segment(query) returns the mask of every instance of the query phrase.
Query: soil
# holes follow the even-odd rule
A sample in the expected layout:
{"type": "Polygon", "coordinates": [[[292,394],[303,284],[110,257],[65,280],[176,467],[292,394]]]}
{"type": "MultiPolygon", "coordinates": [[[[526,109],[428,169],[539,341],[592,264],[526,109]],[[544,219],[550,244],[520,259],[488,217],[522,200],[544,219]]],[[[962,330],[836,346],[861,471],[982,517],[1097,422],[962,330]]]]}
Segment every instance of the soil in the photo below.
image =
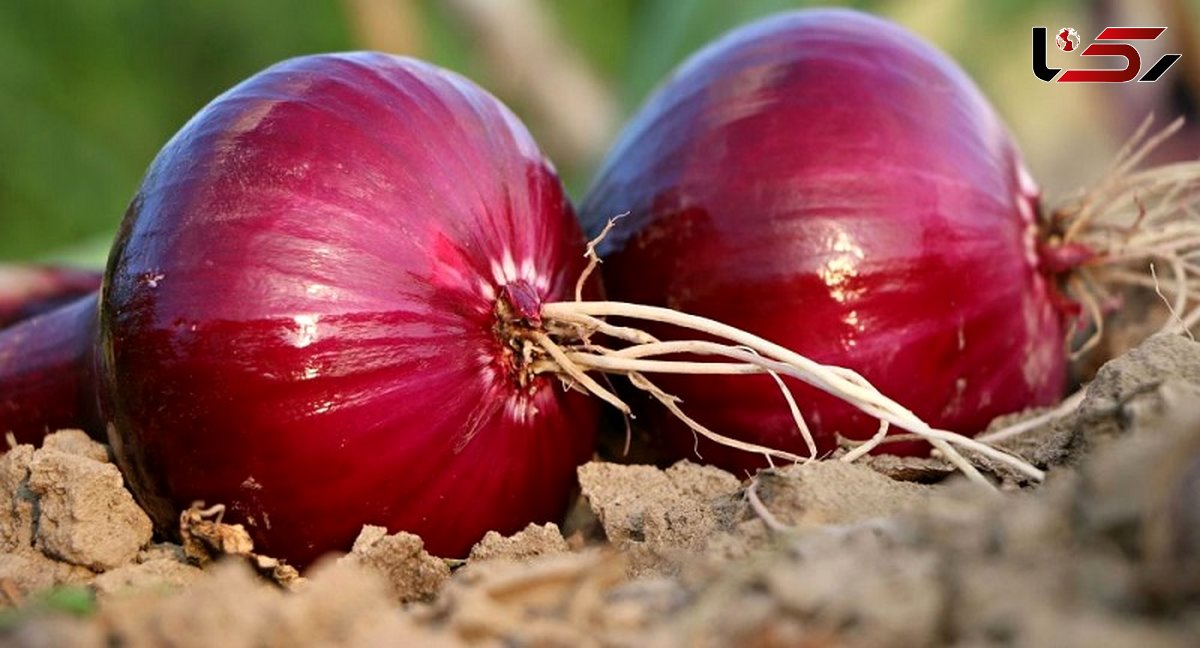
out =
{"type": "Polygon", "coordinates": [[[54,433],[40,447],[14,446],[0,460],[0,643],[18,646],[307,646],[412,645],[663,646],[1200,646],[1200,344],[1179,336],[1156,336],[1100,369],[1077,410],[1009,443],[1049,472],[1039,486],[985,464],[1002,490],[987,490],[955,475],[937,460],[824,461],[764,471],[748,481],[711,467],[684,462],[665,468],[594,461],[579,468],[580,496],[562,525],[533,525],[510,537],[489,533],[463,562],[430,557],[416,536],[365,526],[349,554],[329,557],[302,574],[255,552],[241,528],[222,522],[219,509],[189,511],[183,516],[184,544],[155,543],[148,519],[126,491],[105,447],[72,430],[54,433]]]}

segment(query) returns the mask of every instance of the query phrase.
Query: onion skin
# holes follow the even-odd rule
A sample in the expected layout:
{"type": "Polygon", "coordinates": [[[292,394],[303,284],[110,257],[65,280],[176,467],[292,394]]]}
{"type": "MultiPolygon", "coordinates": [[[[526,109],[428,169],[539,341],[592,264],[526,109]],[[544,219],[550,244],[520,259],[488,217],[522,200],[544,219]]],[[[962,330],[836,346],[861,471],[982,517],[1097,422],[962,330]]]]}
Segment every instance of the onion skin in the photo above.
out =
{"type": "Polygon", "coordinates": [[[14,264],[0,264],[0,434],[12,432],[17,442],[39,445],[48,431],[68,428],[81,429],[96,439],[104,439],[104,428],[99,415],[95,379],[95,355],[97,296],[103,275],[97,272],[66,267],[14,264]]]}
{"type": "Polygon", "coordinates": [[[98,272],[67,267],[12,264],[0,264],[0,329],[18,322],[55,309],[99,290],[103,274],[98,272]]]}
{"type": "Polygon", "coordinates": [[[418,533],[434,555],[462,557],[487,530],[512,533],[530,522],[560,519],[572,490],[575,466],[591,456],[598,407],[582,394],[565,393],[553,376],[534,376],[522,385],[511,354],[497,336],[497,297],[506,283],[545,300],[565,298],[583,267],[583,238],[557,176],[518,120],[498,101],[461,77],[412,60],[377,53],[307,56],[285,61],[250,78],[203,109],[159,153],[132,202],[109,260],[101,313],[103,403],[115,455],[134,491],[161,529],[171,528],[192,500],[226,504],[234,521],[245,523],[260,552],[304,565],[328,550],[347,550],[363,523],[418,533]]]}
{"type": "Polygon", "coordinates": [[[104,439],[104,429],[99,414],[95,380],[95,351],[97,312],[97,294],[93,293],[50,312],[31,317],[0,331],[0,434],[11,432],[18,443],[39,444],[49,431],[71,428],[84,430],[93,438],[104,439]]]}
{"type": "MultiPolygon", "coordinates": [[[[690,57],[631,120],[612,149],[579,211],[587,233],[594,234],[614,215],[630,212],[600,247],[606,291],[612,299],[674,308],[713,318],[757,334],[819,361],[855,369],[881,390],[933,425],[965,433],[979,432],[996,415],[1057,401],[1065,390],[1064,316],[1055,304],[1054,280],[1038,259],[1038,190],[1026,173],[1009,133],[968,77],[941,53],[895,25],[851,10],[806,10],[778,15],[735,30],[690,57]]],[[[683,410],[716,431],[766,446],[808,454],[777,387],[769,377],[663,377],[661,386],[681,397],[683,410]]],[[[836,448],[836,434],[861,440],[878,431],[878,421],[805,385],[793,389],[823,454],[836,448]]],[[[667,433],[671,455],[695,458],[693,434],[652,407],[638,414],[667,433]]],[[[736,471],[764,466],[763,458],[700,441],[701,458],[736,471]]],[[[925,443],[884,445],[887,452],[920,453],[925,443]]]]}

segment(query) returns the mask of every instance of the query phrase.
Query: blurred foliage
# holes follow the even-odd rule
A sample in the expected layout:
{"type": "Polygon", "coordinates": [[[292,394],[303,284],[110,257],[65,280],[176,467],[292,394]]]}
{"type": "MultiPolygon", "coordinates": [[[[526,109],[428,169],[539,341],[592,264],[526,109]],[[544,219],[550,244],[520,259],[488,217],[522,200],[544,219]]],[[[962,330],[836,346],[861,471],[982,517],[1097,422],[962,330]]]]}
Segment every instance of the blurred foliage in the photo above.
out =
{"type": "MultiPolygon", "coordinates": [[[[100,265],[110,238],[143,172],[160,146],[194,113],[217,94],[261,68],[291,55],[367,47],[352,14],[372,2],[404,4],[406,17],[419,23],[408,52],[468,75],[486,87],[495,87],[496,71],[485,64],[475,34],[464,27],[453,2],[433,0],[315,0],[301,4],[276,0],[111,0],[103,3],[90,0],[5,0],[0,11],[0,260],[62,258],[100,265]]],[[[846,4],[887,16],[917,31],[956,58],[976,78],[1017,133],[1039,178],[1060,178],[1069,186],[1094,168],[1073,160],[1104,160],[1123,132],[1098,138],[1087,124],[1104,116],[1094,107],[1097,90],[1058,87],[1035,80],[1029,72],[1029,26],[1088,23],[1087,5],[1078,1],[858,0],[846,4]],[[1060,137],[1083,138],[1072,159],[1055,157],[1060,137]]],[[[803,3],[780,0],[537,0],[548,10],[564,41],[579,52],[590,71],[612,92],[620,116],[630,114],[674,65],[709,39],[746,20],[803,3]]],[[[556,160],[574,196],[580,195],[595,160],[556,160]]],[[[536,137],[546,127],[523,110],[522,102],[503,95],[526,118],[536,137]]]]}
{"type": "Polygon", "coordinates": [[[302,52],[343,49],[351,46],[336,2],[310,2],[302,12],[285,0],[156,2],[152,0],[63,1],[9,0],[0,4],[0,151],[4,151],[0,183],[0,259],[39,257],[54,249],[106,236],[114,230],[149,161],[170,135],[211,98],[242,78],[279,59],[302,52]]]}

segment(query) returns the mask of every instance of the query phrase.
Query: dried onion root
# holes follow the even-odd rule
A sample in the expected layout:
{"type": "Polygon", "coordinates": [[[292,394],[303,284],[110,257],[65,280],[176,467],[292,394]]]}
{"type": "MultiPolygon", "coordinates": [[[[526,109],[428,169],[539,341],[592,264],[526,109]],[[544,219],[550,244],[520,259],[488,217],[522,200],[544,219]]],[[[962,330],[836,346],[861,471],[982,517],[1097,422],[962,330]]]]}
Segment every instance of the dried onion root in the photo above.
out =
{"type": "Polygon", "coordinates": [[[1103,314],[1099,304],[1111,303],[1122,288],[1152,288],[1163,300],[1171,316],[1161,331],[1191,335],[1191,330],[1200,320],[1200,161],[1180,162],[1139,170],[1134,169],[1159,145],[1183,126],[1182,117],[1149,137],[1152,116],[1143,122],[1095,188],[1075,197],[1049,215],[1047,245],[1086,250],[1091,254],[1072,269],[1072,280],[1067,284],[1068,293],[1085,307],[1093,332],[1074,352],[1075,357],[1094,347],[1104,334],[1103,314]]]}

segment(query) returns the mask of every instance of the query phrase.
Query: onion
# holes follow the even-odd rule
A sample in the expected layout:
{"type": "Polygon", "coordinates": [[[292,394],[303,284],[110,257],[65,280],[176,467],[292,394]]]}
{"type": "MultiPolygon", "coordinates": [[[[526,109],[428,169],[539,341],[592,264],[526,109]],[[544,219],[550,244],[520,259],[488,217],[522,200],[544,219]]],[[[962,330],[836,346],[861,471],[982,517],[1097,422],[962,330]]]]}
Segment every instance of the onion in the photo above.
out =
{"type": "Polygon", "coordinates": [[[100,286],[102,275],[91,271],[66,267],[0,264],[0,434],[12,433],[16,442],[38,444],[48,431],[69,428],[83,429],[96,438],[103,438],[94,383],[94,341],[96,322],[96,292],[100,286]]]}
{"type": "MultiPolygon", "coordinates": [[[[103,439],[104,429],[99,415],[94,370],[97,315],[97,295],[93,292],[53,311],[28,318],[0,331],[0,433],[13,435],[15,442],[37,444],[50,431],[70,428],[86,430],[94,438],[103,439]]],[[[30,302],[45,304],[43,299],[17,300],[29,306],[30,302]]]]}
{"type": "MultiPolygon", "coordinates": [[[[600,245],[606,291],[615,299],[693,312],[757,334],[819,362],[851,369],[933,427],[974,434],[998,415],[1058,401],[1065,391],[1065,340],[1085,291],[1062,292],[1087,265],[1145,260],[1146,253],[1118,259],[1109,229],[1085,226],[1098,205],[1126,208],[1138,190],[1148,197],[1169,184],[1157,177],[1124,176],[1129,165],[1119,164],[1104,200],[1042,218],[1038,192],[1006,128],[968,77],[940,52],[895,25],[851,10],[810,10],[781,14],[734,30],[683,63],[629,123],[608,155],[580,210],[585,229],[595,235],[614,214],[629,213],[600,245]]],[[[783,405],[778,384],[768,376],[667,376],[660,383],[700,425],[750,443],[799,454],[832,452],[841,437],[879,440],[889,431],[861,407],[801,385],[794,394],[813,439],[783,405]]],[[[665,431],[669,452],[747,471],[765,464],[764,457],[703,439],[656,407],[644,412],[649,429],[665,431]]],[[[886,445],[897,453],[928,451],[924,442],[886,445]]]]}
{"type": "Polygon", "coordinates": [[[583,266],[583,238],[557,176],[518,120],[493,97],[459,76],[413,60],[378,54],[304,56],[275,65],[228,91],[199,112],[157,155],[129,209],[110,256],[101,302],[100,391],[114,453],[133,491],[161,529],[170,529],[193,500],[225,504],[232,520],[246,524],[258,551],[304,565],[326,550],[346,549],[365,522],[417,533],[437,556],[463,556],[486,531],[513,532],[531,522],[558,519],[568,503],[576,466],[591,456],[597,405],[578,393],[563,393],[552,376],[532,374],[513,336],[542,300],[568,295],[583,266]]]}

